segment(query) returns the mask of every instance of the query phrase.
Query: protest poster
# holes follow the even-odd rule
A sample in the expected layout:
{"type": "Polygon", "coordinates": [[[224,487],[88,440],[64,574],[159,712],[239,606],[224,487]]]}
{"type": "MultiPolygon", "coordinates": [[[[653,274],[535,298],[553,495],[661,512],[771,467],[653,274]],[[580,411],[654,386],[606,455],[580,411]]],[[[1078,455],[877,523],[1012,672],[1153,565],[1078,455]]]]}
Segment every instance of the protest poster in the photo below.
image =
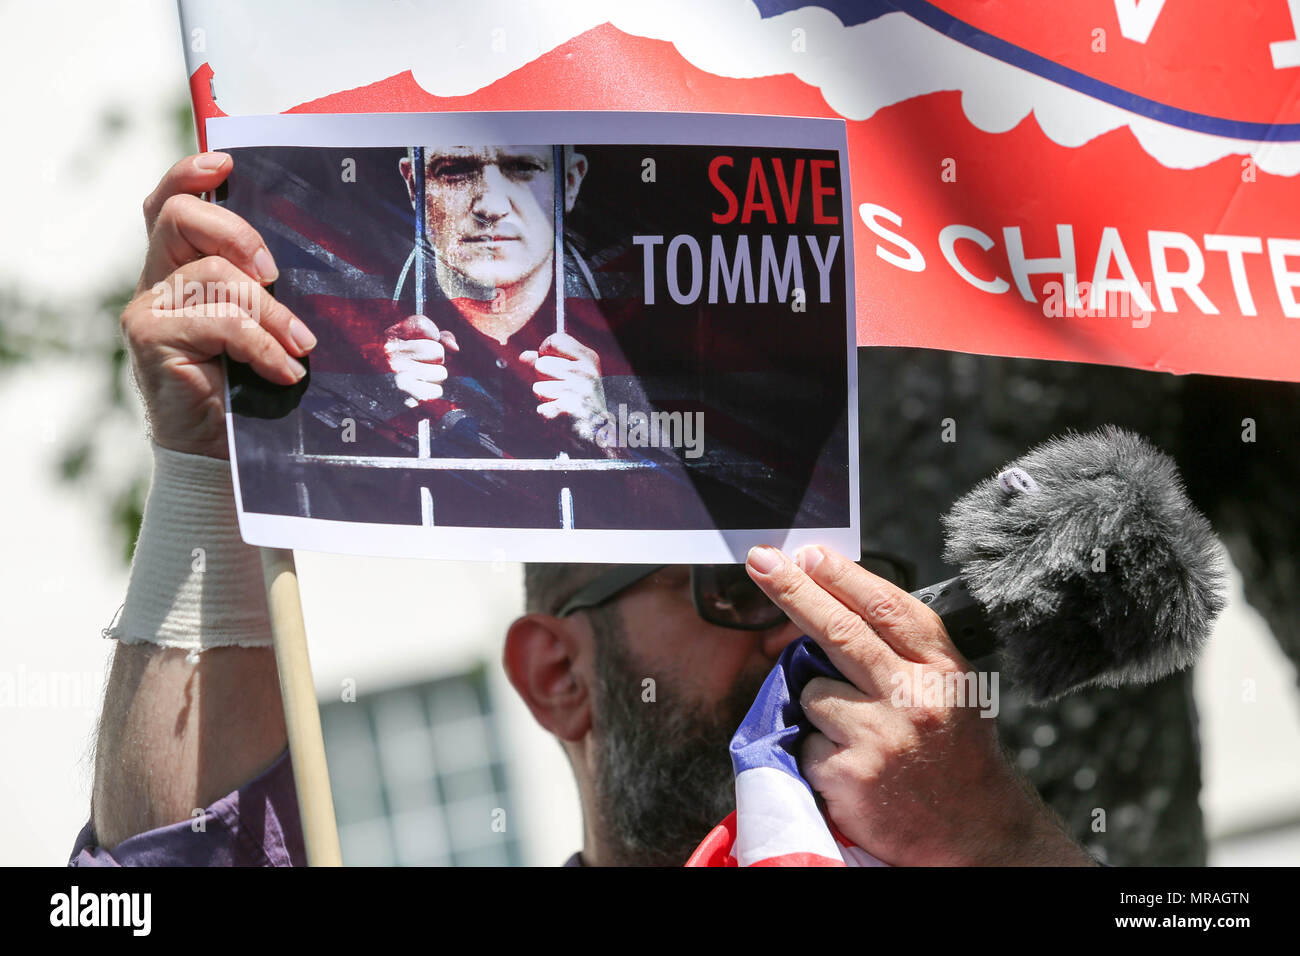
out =
{"type": "Polygon", "coordinates": [[[242,534],[252,544],[357,553],[482,559],[714,563],[738,560],[758,542],[827,543],[853,553],[858,548],[854,337],[843,124],[839,121],[666,114],[500,113],[231,117],[208,122],[209,145],[232,153],[237,167],[217,200],[258,228],[280,268],[274,297],[310,325],[320,342],[298,387],[274,386],[230,363],[229,418],[242,534]]]}

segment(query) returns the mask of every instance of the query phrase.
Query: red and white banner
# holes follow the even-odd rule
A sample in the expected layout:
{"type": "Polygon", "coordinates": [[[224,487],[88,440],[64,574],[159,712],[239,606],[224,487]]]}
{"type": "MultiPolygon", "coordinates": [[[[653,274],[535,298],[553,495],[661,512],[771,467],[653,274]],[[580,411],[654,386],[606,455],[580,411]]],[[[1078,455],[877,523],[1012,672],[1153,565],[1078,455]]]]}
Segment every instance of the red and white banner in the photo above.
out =
{"type": "Polygon", "coordinates": [[[179,0],[191,85],[199,122],[218,115],[539,109],[689,111],[840,117],[847,122],[854,210],[859,345],[899,345],[1293,381],[1300,376],[1300,0],[1209,0],[1197,4],[1146,0],[941,0],[820,0],[620,0],[616,2],[368,2],[333,0],[304,5],[274,0],[179,0]]]}

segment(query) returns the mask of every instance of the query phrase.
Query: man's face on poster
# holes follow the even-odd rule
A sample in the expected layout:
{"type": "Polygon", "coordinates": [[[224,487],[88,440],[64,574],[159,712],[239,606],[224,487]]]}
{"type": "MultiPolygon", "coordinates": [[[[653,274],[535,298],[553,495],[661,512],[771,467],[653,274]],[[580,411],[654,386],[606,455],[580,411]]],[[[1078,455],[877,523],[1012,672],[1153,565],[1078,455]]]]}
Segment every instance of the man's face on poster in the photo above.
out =
{"type": "MultiPolygon", "coordinates": [[[[550,265],[554,242],[554,171],[551,146],[522,146],[440,147],[426,148],[425,192],[427,237],[442,267],[481,290],[511,289],[550,265]]],[[[412,181],[409,161],[402,164],[409,185],[412,181]]]]}

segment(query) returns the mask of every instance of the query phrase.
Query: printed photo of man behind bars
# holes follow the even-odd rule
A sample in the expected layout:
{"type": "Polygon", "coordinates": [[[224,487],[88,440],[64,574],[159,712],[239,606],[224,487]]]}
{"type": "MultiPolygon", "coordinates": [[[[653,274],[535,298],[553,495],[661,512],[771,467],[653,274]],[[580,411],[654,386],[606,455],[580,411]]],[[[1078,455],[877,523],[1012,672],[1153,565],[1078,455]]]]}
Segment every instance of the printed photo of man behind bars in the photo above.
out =
{"type": "Polygon", "coordinates": [[[634,234],[697,229],[707,202],[707,147],[662,147],[661,168],[675,180],[655,196],[642,174],[645,147],[524,145],[424,146],[404,149],[268,147],[235,150],[237,169],[222,200],[261,230],[283,268],[272,293],[309,323],[320,339],[306,380],[290,390],[269,386],[237,365],[230,370],[237,448],[245,510],[347,521],[501,528],[698,529],[842,524],[847,511],[843,302],[793,321],[787,304],[646,306],[634,234]]]}

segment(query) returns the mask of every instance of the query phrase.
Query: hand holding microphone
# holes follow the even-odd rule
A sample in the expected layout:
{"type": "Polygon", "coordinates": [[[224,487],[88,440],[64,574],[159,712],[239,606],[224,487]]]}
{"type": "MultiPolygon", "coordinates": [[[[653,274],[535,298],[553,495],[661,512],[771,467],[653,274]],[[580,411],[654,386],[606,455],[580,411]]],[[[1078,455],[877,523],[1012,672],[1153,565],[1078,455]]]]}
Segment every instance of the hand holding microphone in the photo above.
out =
{"type": "Polygon", "coordinates": [[[827,548],[803,548],[792,562],[770,547],[755,549],[748,562],[752,578],[822,650],[846,680],[817,677],[806,684],[798,702],[815,730],[803,739],[799,771],[822,800],[828,817],[848,839],[883,862],[895,865],[1090,865],[1093,860],[1066,835],[1056,818],[1001,755],[994,722],[960,700],[953,707],[923,695],[899,707],[894,691],[900,673],[907,682],[943,685],[970,671],[970,665],[951,642],[938,615],[918,599],[827,548]]]}
{"type": "Polygon", "coordinates": [[[997,650],[1003,674],[1041,701],[1089,684],[1112,685],[1155,680],[1192,663],[1224,605],[1222,552],[1207,523],[1186,498],[1173,463],[1138,437],[1114,428],[1046,443],[975,488],[946,516],[947,558],[964,569],[960,577],[910,595],[825,548],[804,548],[792,562],[770,547],[750,552],[750,576],[822,650],[846,680],[811,679],[799,699],[805,715],[816,730],[804,740],[799,767],[844,835],[884,862],[905,865],[982,864],[1086,864],[1092,861],[1065,833],[1059,821],[1002,757],[992,722],[964,700],[918,694],[901,703],[895,691],[900,673],[911,685],[947,687],[971,674],[968,658],[997,650]]]}

